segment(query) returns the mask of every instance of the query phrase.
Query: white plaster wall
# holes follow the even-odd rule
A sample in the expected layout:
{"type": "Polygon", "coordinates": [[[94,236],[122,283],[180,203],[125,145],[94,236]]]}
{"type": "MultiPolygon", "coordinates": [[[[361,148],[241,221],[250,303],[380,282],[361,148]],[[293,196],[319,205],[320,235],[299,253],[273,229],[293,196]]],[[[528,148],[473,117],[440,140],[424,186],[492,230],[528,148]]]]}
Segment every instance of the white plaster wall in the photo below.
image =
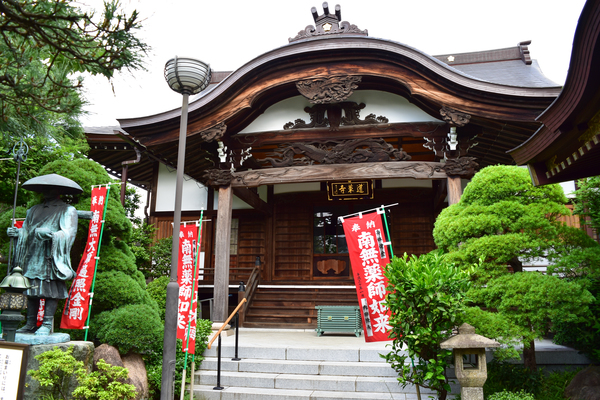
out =
{"type": "Polygon", "coordinates": [[[423,111],[415,105],[411,103],[405,98],[401,96],[385,92],[366,90],[364,91],[356,91],[349,97],[348,101],[353,101],[359,104],[364,102],[366,107],[360,111],[360,115],[361,119],[372,113],[378,116],[383,116],[388,118],[390,123],[413,122],[444,122],[431,116],[423,111]]]}
{"type": "MultiPolygon", "coordinates": [[[[426,122],[430,121],[441,122],[441,121],[432,117],[413,104],[403,97],[390,93],[378,91],[364,90],[366,91],[355,91],[347,101],[353,101],[357,103],[365,103],[366,107],[360,111],[360,117],[363,119],[368,115],[372,113],[378,116],[383,116],[388,118],[390,123],[401,122],[426,122]]],[[[303,111],[305,107],[310,107],[314,105],[310,103],[302,96],[296,96],[277,103],[268,108],[267,110],[239,133],[251,133],[278,130],[283,130],[283,126],[287,123],[300,118],[307,122],[310,122],[309,114],[303,111]]]]}
{"type": "MultiPolygon", "coordinates": [[[[176,183],[176,171],[168,169],[162,162],[159,167],[156,196],[156,211],[166,211],[170,212],[174,211],[176,183]]],[[[184,174],[182,198],[182,211],[198,211],[207,207],[207,188],[198,182],[184,174]]]]}
{"type": "MultiPolygon", "coordinates": [[[[252,207],[234,195],[232,202],[232,210],[250,209],[254,209],[252,207]]],[[[258,194],[260,199],[266,202],[267,200],[267,186],[259,186],[258,189],[258,194]]],[[[214,209],[218,211],[218,199],[219,197],[217,188],[214,192],[214,209]]]]}

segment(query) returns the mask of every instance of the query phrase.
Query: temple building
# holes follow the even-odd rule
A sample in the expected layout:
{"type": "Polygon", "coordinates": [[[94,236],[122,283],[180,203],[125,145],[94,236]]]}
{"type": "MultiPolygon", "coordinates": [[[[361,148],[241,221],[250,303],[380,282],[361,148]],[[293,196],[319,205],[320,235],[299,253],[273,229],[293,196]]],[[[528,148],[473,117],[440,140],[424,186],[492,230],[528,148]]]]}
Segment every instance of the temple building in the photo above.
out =
{"type": "MultiPolygon", "coordinates": [[[[555,101],[562,88],[544,76],[528,49],[529,42],[520,42],[513,47],[469,53],[431,56],[409,46],[394,41],[370,37],[366,29],[343,20],[338,5],[333,11],[326,6],[321,15],[313,8],[314,23],[291,37],[287,44],[254,58],[234,72],[213,72],[211,85],[189,104],[182,220],[198,220],[202,208],[208,221],[203,228],[200,299],[215,296],[214,321],[224,321],[228,308],[235,305],[239,281],[255,283],[245,289],[249,300],[243,326],[315,327],[315,304],[356,304],[356,297],[344,234],[337,217],[385,205],[398,203],[387,210],[394,254],[421,254],[434,250],[433,223],[442,208],[457,202],[467,181],[479,168],[496,164],[516,164],[508,151],[519,147],[540,129],[539,115],[555,101]]],[[[87,130],[91,158],[122,175],[124,179],[149,190],[148,220],[157,227],[159,237],[171,236],[181,109],[145,117],[119,120],[119,128],[87,130]]]]}

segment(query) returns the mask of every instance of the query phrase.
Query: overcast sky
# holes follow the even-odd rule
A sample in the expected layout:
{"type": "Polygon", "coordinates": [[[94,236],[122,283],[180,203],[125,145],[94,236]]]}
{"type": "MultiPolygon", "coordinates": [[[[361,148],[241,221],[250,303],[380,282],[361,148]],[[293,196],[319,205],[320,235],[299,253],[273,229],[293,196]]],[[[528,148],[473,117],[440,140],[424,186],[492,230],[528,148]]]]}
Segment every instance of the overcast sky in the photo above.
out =
{"type": "MultiPolygon", "coordinates": [[[[146,58],[146,71],[124,72],[113,78],[113,86],[104,78],[87,78],[85,82],[88,116],[83,119],[84,126],[100,126],[117,125],[116,118],[131,118],[151,115],[180,107],[182,96],[170,90],[164,79],[163,72],[165,61],[175,56],[197,58],[209,63],[214,71],[233,71],[263,53],[284,45],[301,30],[314,23],[310,10],[315,5],[319,14],[323,14],[322,1],[308,0],[235,0],[231,1],[183,0],[121,0],[128,10],[137,9],[143,21],[143,29],[138,35],[152,48],[146,58]]],[[[533,59],[537,59],[545,75],[562,85],[567,73],[574,32],[584,1],[580,0],[510,0],[500,1],[478,0],[341,0],[328,3],[332,13],[336,4],[341,4],[342,19],[369,31],[369,36],[391,40],[408,45],[431,55],[467,52],[512,47],[525,40],[532,40],[529,50],[533,59]]],[[[81,0],[98,9],[99,0],[81,0]]]]}

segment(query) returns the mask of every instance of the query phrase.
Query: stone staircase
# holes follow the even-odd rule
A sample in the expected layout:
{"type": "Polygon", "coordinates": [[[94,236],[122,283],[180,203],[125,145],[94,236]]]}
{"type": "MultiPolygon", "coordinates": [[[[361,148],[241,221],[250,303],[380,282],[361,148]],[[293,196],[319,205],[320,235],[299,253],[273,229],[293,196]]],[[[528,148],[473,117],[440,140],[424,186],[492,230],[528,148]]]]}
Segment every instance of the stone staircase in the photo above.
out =
{"type": "MultiPolygon", "coordinates": [[[[364,339],[341,335],[337,336],[319,337],[312,333],[304,332],[311,339],[300,338],[294,345],[294,333],[289,331],[286,343],[282,343],[274,336],[270,343],[252,343],[244,344],[244,330],[240,335],[239,357],[242,361],[231,361],[234,354],[233,337],[227,337],[222,346],[221,386],[224,390],[213,390],[217,380],[217,345],[204,353],[205,359],[196,375],[195,393],[197,399],[217,400],[244,399],[252,400],[285,399],[295,400],[304,399],[342,399],[346,400],[359,399],[396,399],[409,400],[416,399],[416,389],[412,386],[402,387],[398,384],[395,372],[378,354],[384,352],[385,344],[370,348],[348,345],[348,343],[364,343],[364,339]],[[345,341],[346,345],[334,346],[335,341],[345,341]]],[[[422,388],[423,399],[432,393],[422,388]]]]}

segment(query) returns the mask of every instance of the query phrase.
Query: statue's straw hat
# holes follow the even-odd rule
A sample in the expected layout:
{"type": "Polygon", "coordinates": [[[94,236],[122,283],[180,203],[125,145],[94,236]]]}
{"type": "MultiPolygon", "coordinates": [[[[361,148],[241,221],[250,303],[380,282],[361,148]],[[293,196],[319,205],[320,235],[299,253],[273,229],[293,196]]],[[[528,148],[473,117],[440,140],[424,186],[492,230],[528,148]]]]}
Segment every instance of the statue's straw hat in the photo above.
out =
{"type": "Polygon", "coordinates": [[[70,179],[56,174],[49,174],[47,175],[39,176],[26,181],[22,186],[24,189],[37,192],[44,193],[55,190],[60,194],[80,194],[83,190],[77,183],[70,179]]]}

